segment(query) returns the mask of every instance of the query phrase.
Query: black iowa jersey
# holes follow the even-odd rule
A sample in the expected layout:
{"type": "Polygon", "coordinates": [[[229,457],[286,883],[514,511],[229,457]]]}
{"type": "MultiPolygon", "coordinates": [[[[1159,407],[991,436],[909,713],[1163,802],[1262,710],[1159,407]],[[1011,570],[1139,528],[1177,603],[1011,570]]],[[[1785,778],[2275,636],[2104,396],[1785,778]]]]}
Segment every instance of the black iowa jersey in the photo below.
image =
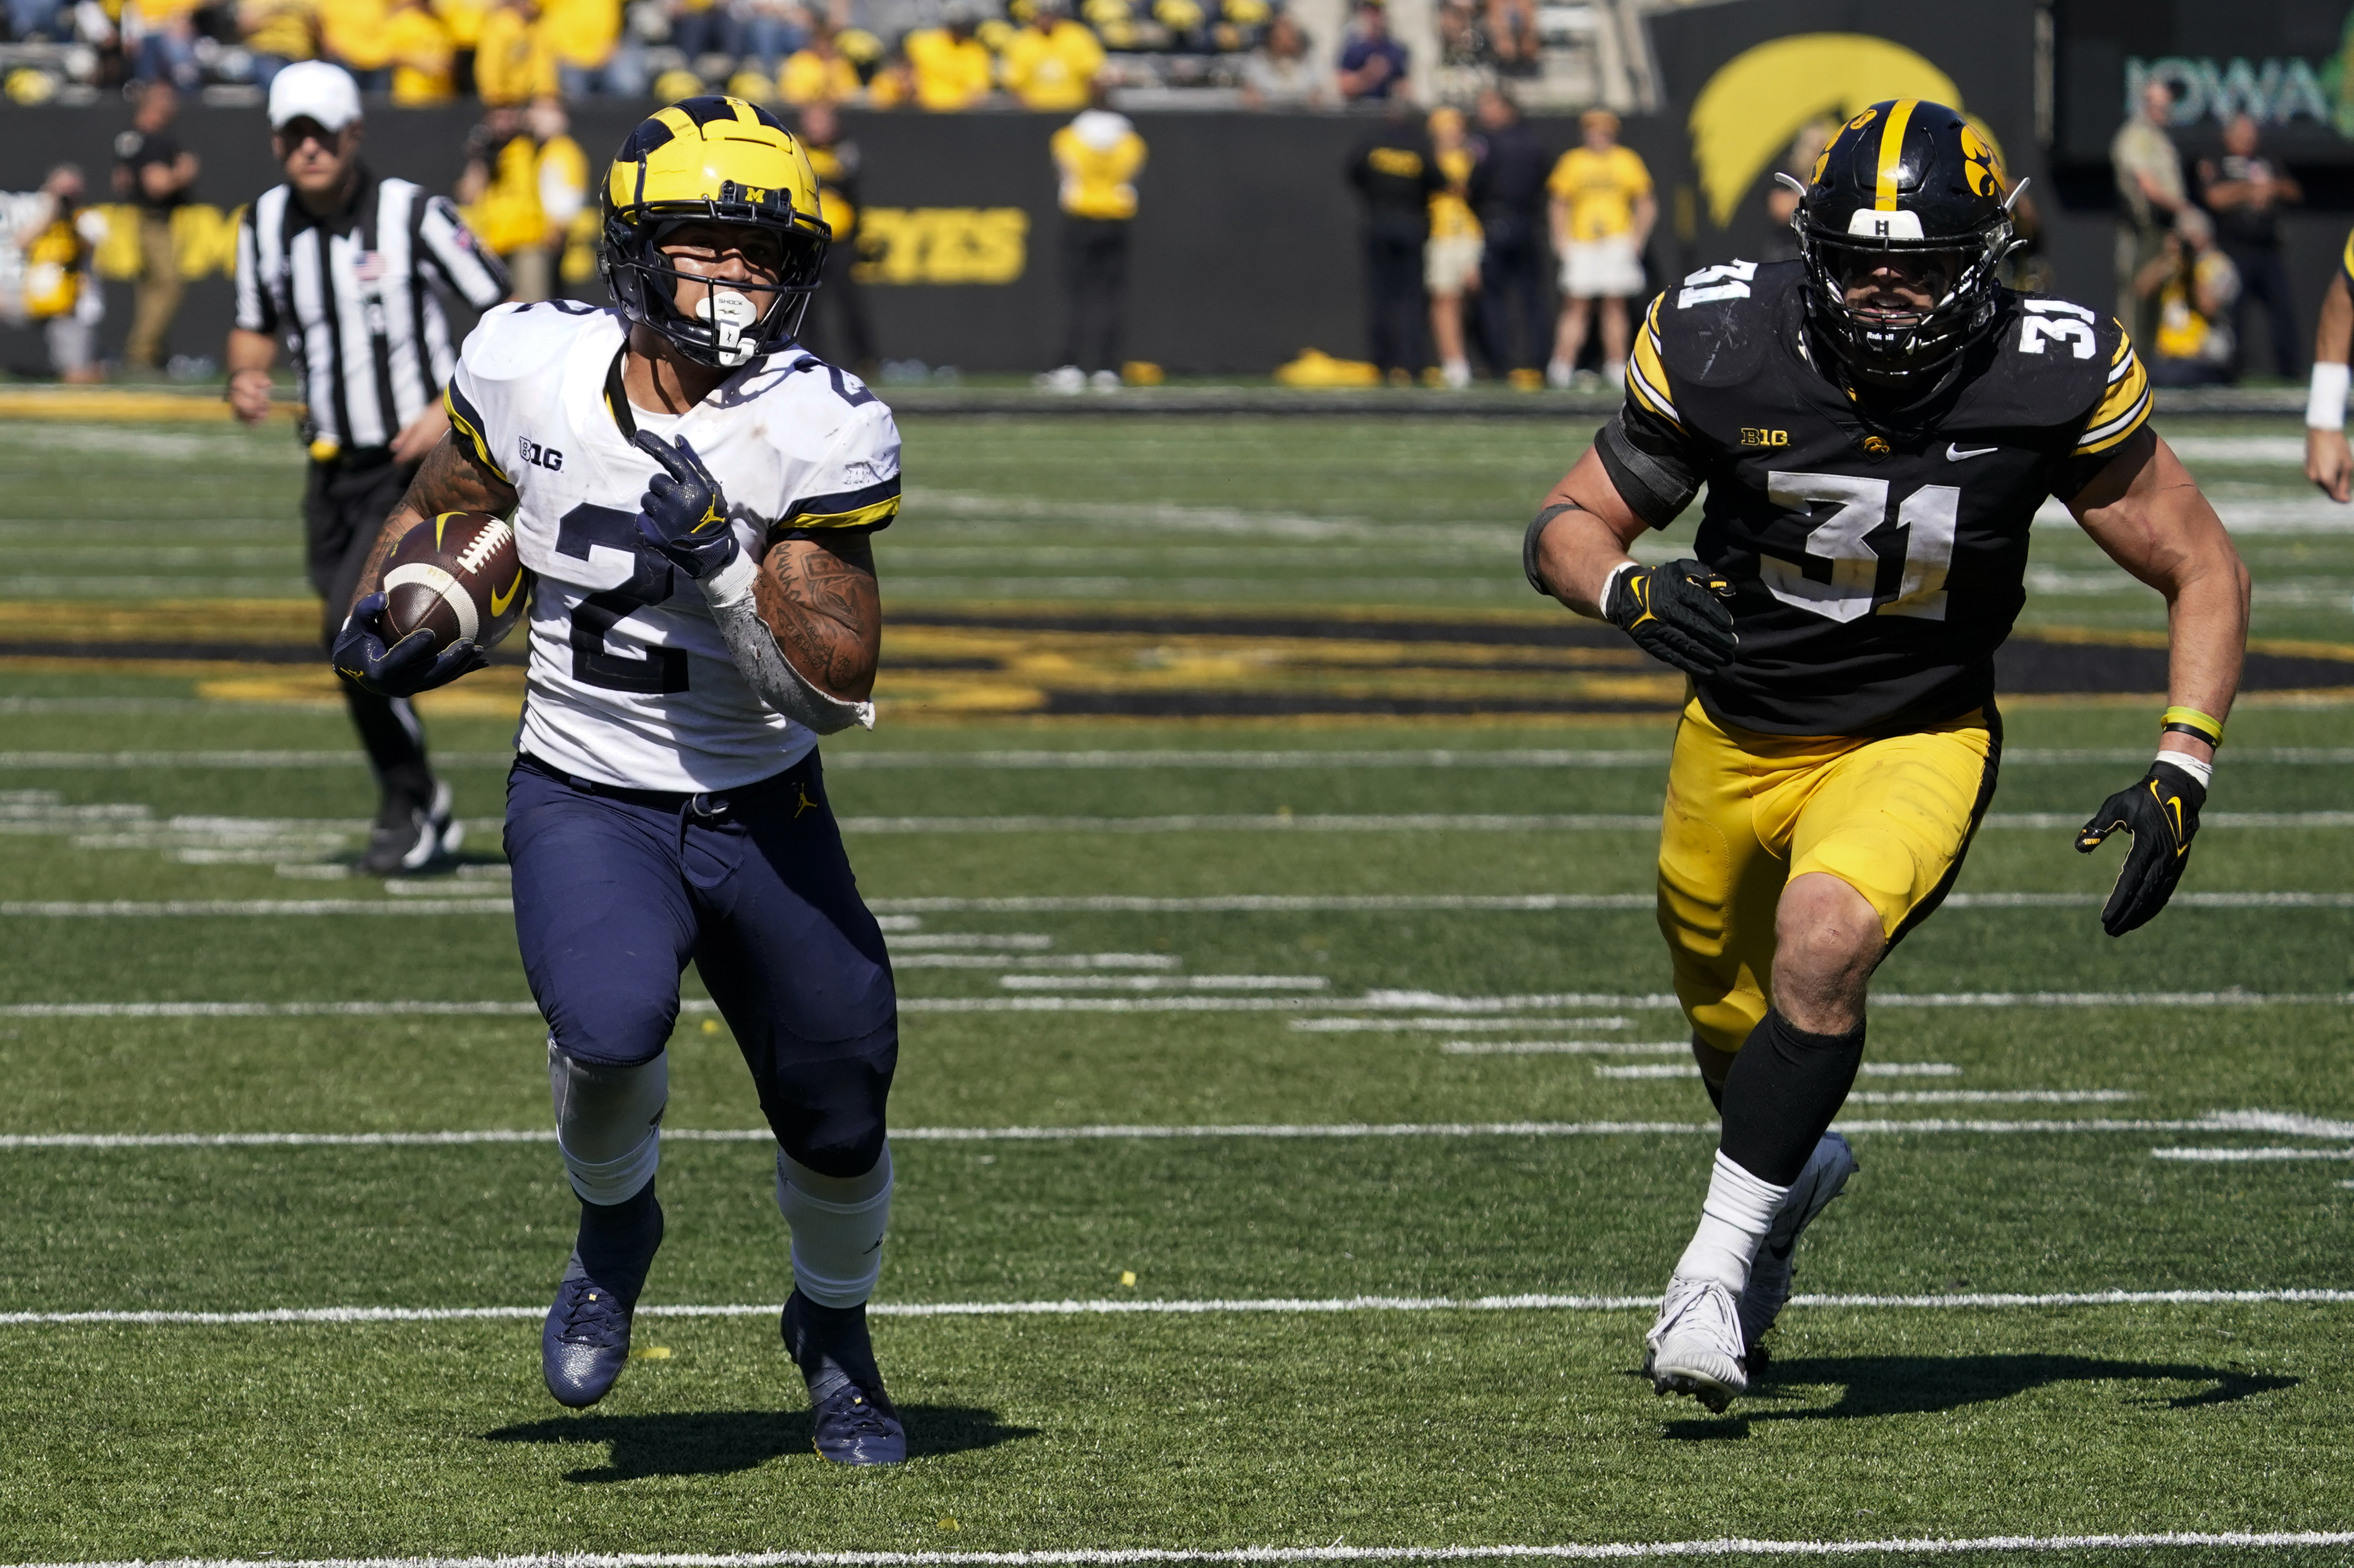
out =
{"type": "Polygon", "coordinates": [[[2073,496],[2148,417],[2148,380],[2121,327],[2080,304],[2003,291],[1994,325],[1973,344],[1949,384],[1899,429],[1865,419],[1843,389],[1811,363],[1805,335],[1802,265],[1737,261],[1702,270],[1653,301],[1631,356],[1622,428],[1628,440],[1688,482],[1707,484],[1696,555],[1734,582],[1738,654],[1729,668],[1697,682],[1702,703],[1715,719],[1751,730],[1787,735],[1876,735],[1958,716],[1992,697],[1993,657],[2022,606],[2031,518],[2047,496],[2073,496]]]}

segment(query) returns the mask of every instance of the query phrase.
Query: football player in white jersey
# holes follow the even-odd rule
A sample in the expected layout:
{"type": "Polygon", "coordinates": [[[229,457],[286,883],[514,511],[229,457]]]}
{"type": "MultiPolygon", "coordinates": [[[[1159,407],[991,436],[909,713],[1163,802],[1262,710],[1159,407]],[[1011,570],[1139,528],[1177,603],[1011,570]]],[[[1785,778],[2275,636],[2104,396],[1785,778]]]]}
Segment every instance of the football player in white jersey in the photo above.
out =
{"type": "Polygon", "coordinates": [[[741,100],[704,96],[662,110],[632,132],[607,179],[605,270],[617,309],[559,302],[493,309],[470,336],[446,395],[453,426],[384,529],[334,662],[376,690],[410,694],[477,668],[482,656],[467,641],[435,653],[419,633],[387,648],[380,629],[382,565],[408,526],[449,510],[513,514],[522,559],[534,574],[527,696],[510,785],[506,835],[524,966],[549,1027],[550,1079],[562,1155],[581,1205],[578,1236],[543,1330],[543,1373],[558,1401],[580,1408],[602,1397],[626,1365],[632,1312],[663,1231],[653,1182],[680,972],[692,959],[740,1045],[779,1144],[777,1201],[790,1228],[794,1286],[781,1332],[810,1388],[818,1452],[844,1464],[904,1459],[907,1437],[877,1371],[865,1324],[892,1190],[884,1106],[896,1062],[896,996],[879,927],[859,897],[822,787],[817,736],[871,720],[881,615],[869,535],[899,506],[899,441],[890,410],[857,381],[793,345],[830,239],[808,156],[774,117],[741,100]]]}

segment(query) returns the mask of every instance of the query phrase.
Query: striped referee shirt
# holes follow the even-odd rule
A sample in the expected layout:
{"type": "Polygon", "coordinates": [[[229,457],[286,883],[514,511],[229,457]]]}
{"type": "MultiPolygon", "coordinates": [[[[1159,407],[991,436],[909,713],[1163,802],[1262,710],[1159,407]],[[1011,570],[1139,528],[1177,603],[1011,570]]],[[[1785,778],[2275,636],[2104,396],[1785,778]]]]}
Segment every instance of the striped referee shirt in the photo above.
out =
{"type": "Polygon", "coordinates": [[[456,362],[447,318],[429,283],[437,283],[479,311],[504,300],[509,286],[504,268],[462,225],[452,204],[404,179],[376,176],[362,165],[352,198],[342,210],[324,217],[313,215],[284,184],[258,197],[241,219],[238,238],[236,324],[244,330],[282,336],[292,348],[307,402],[313,455],[321,458],[346,449],[380,449],[440,397],[456,362]]]}

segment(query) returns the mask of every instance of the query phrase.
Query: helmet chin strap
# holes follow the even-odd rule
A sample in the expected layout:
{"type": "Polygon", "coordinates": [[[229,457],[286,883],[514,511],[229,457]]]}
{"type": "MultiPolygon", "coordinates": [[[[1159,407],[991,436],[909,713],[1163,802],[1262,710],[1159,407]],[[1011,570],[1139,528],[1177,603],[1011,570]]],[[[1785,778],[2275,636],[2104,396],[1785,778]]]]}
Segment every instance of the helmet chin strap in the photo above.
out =
{"type": "Polygon", "coordinates": [[[746,335],[758,324],[761,312],[745,293],[712,285],[695,310],[697,319],[714,329],[716,354],[722,366],[732,369],[748,363],[758,352],[757,341],[746,335]]]}

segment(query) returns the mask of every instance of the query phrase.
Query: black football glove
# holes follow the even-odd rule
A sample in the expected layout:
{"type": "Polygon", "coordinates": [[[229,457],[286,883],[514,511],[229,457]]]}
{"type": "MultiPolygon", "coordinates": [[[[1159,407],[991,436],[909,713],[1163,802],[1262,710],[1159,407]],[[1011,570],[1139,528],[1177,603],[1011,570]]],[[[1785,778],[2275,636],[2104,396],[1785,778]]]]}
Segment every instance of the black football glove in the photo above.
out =
{"type": "Polygon", "coordinates": [[[1637,567],[1618,574],[1603,607],[1606,620],[1628,634],[1646,652],[1690,674],[1705,675],[1731,663],[1737,643],[1733,617],[1724,601],[1732,598],[1732,584],[1721,575],[1689,558],[1653,567],[1637,567]]]}
{"type": "Polygon", "coordinates": [[[378,591],[357,600],[339,632],[330,658],[338,673],[367,691],[386,697],[405,697],[443,685],[488,664],[488,658],[472,640],[460,640],[436,654],[433,633],[420,628],[387,648],[384,641],[380,619],[388,600],[378,591]]]}
{"type": "Polygon", "coordinates": [[[2075,848],[2084,854],[2096,850],[2109,834],[2122,827],[2133,841],[2102,915],[2104,929],[2115,938],[2148,922],[2167,905],[2184,870],[2207,790],[2187,769],[2157,761],[2140,781],[2109,798],[2078,832],[2075,848]]]}
{"type": "Polygon", "coordinates": [[[667,472],[654,476],[642,499],[635,527],[643,542],[692,578],[702,580],[720,571],[736,559],[740,548],[726,514],[726,502],[718,484],[683,436],[673,444],[642,430],[635,435],[635,444],[658,462],[667,472]]]}

